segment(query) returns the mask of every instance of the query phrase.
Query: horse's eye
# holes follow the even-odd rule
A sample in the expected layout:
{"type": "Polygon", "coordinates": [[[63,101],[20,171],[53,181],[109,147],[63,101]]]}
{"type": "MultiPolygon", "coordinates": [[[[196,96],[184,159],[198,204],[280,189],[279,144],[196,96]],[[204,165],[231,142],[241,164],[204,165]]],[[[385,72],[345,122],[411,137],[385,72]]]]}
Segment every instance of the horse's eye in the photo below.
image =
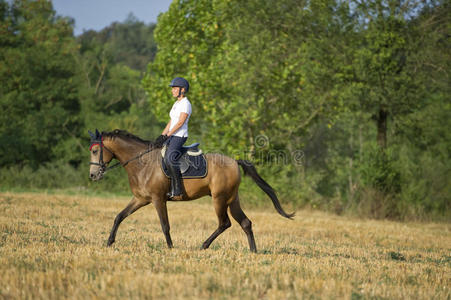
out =
{"type": "Polygon", "coordinates": [[[93,154],[97,154],[98,150],[94,150],[93,153],[93,154]]]}

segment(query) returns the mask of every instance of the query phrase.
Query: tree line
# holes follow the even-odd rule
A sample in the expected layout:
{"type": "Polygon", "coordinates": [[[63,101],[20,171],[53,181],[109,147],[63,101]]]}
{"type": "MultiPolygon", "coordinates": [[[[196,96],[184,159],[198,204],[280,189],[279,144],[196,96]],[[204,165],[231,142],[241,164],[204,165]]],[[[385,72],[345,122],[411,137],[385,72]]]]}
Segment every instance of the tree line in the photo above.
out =
{"type": "MultiPolygon", "coordinates": [[[[276,187],[282,198],[296,206],[307,206],[345,213],[384,218],[441,218],[449,216],[451,187],[450,85],[451,8],[448,1],[338,0],[301,1],[289,0],[274,1],[258,0],[245,1],[199,0],[173,1],[168,11],[160,15],[157,24],[146,25],[130,15],[123,23],[114,23],[99,32],[89,31],[78,37],[73,36],[73,20],[56,15],[49,1],[18,0],[11,2],[0,0],[0,105],[3,112],[0,119],[0,178],[13,187],[14,181],[6,178],[8,173],[28,178],[29,174],[51,174],[56,165],[65,167],[64,172],[80,175],[87,169],[86,129],[112,130],[120,127],[147,139],[156,138],[167,119],[172,102],[167,85],[174,76],[183,76],[191,82],[189,97],[193,105],[193,116],[190,120],[190,141],[200,141],[207,152],[220,152],[239,158],[249,159],[260,165],[265,177],[276,187]]],[[[258,204],[258,195],[245,181],[244,188],[249,201],[258,204]]],[[[114,179],[122,182],[120,189],[126,189],[126,180],[113,176],[108,186],[114,190],[114,179]]],[[[90,183],[72,176],[70,182],[85,186],[90,183]]]]}

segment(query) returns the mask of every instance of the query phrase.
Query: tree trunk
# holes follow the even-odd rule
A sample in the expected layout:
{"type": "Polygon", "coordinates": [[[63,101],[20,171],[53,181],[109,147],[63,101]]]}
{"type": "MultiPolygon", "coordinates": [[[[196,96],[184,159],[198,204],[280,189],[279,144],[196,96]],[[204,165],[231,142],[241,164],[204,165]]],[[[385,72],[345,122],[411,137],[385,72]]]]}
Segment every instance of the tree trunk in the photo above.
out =
{"type": "Polygon", "coordinates": [[[378,129],[377,136],[377,142],[379,146],[381,149],[385,149],[387,145],[387,119],[388,113],[382,106],[379,110],[377,120],[377,131],[378,129]]]}

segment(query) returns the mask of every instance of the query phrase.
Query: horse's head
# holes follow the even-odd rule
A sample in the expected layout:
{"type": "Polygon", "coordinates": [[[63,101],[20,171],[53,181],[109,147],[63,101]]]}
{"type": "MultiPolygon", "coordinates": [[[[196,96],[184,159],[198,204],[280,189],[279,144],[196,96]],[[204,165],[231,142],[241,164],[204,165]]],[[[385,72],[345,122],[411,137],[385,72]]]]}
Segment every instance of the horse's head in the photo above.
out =
{"type": "Polygon", "coordinates": [[[91,155],[90,162],[90,176],[91,180],[96,181],[102,179],[107,168],[108,163],[115,157],[112,151],[105,147],[102,136],[96,128],[95,134],[90,131],[88,131],[91,137],[90,148],[91,155]]]}

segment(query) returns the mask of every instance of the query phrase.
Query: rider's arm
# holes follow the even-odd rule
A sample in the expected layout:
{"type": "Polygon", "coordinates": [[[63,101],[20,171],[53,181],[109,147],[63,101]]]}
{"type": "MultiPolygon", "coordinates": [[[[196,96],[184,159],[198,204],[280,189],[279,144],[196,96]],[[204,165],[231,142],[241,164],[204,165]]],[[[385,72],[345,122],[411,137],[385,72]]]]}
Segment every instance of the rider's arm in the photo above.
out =
{"type": "Polygon", "coordinates": [[[169,130],[171,122],[172,121],[169,121],[162,133],[162,135],[168,135],[169,130]]]}
{"type": "MultiPolygon", "coordinates": [[[[184,123],[188,116],[188,114],[181,111],[178,123],[176,124],[172,130],[167,133],[167,136],[170,136],[176,132],[184,123]]],[[[167,128],[169,129],[168,125],[167,128]]]]}

